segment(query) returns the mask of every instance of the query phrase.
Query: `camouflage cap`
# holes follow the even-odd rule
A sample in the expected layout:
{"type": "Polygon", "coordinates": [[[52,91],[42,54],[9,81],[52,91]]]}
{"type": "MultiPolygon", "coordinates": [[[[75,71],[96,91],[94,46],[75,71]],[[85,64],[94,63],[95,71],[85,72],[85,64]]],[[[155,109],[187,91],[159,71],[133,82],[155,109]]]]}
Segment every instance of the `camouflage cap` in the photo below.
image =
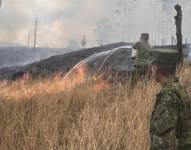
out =
{"type": "Polygon", "coordinates": [[[176,66],[178,62],[178,52],[177,50],[169,49],[155,49],[153,55],[154,53],[154,57],[153,61],[154,59],[153,63],[155,63],[160,66],[176,66]]]}
{"type": "Polygon", "coordinates": [[[149,40],[149,33],[142,33],[141,35],[141,39],[145,40],[149,40]]]}

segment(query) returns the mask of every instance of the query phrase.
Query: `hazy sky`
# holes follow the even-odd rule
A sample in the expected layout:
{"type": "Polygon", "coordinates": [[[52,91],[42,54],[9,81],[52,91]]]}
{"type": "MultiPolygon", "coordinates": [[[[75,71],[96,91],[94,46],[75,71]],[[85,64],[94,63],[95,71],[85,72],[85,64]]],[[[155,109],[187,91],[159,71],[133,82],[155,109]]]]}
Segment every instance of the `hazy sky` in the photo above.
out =
{"type": "MultiPolygon", "coordinates": [[[[112,23],[111,28],[108,27],[108,25],[103,29],[107,28],[108,35],[108,42],[119,41],[121,40],[121,35],[123,31],[118,28],[120,28],[117,24],[117,19],[119,19],[119,16],[115,16],[114,13],[117,7],[117,1],[121,0],[3,0],[2,8],[0,10],[0,41],[8,41],[18,43],[27,44],[29,34],[30,36],[30,41],[32,45],[33,38],[34,26],[35,18],[38,17],[38,38],[37,40],[38,46],[55,47],[67,47],[68,43],[73,39],[77,40],[79,43],[85,33],[87,40],[88,46],[92,46],[97,45],[97,38],[95,32],[96,27],[100,22],[107,21],[107,24],[112,23]]],[[[141,32],[150,32],[155,35],[159,34],[159,12],[160,8],[156,2],[161,0],[136,0],[139,2],[135,3],[135,8],[132,0],[129,0],[133,3],[130,3],[132,8],[128,8],[133,12],[127,14],[128,22],[131,22],[129,26],[128,31],[129,40],[135,40],[141,32]]],[[[124,21],[123,16],[120,20],[124,21]]],[[[172,14],[174,13],[172,8],[172,14]]]]}
{"type": "Polygon", "coordinates": [[[108,8],[106,4],[108,0],[54,0],[4,0],[2,7],[0,11],[0,41],[11,41],[26,44],[29,33],[31,37],[31,43],[33,37],[35,17],[38,17],[39,22],[38,33],[38,46],[62,47],[67,46],[69,41],[72,39],[80,40],[85,33],[88,39],[89,45],[93,45],[96,39],[94,31],[96,24],[107,16],[107,10],[108,8]]]}

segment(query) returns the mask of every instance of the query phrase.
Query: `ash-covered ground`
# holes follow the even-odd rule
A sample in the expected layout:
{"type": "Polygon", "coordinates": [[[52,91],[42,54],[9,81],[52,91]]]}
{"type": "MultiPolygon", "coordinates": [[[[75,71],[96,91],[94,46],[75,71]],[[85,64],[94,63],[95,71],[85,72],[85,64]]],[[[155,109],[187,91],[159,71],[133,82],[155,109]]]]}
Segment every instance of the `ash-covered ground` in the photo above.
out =
{"type": "MultiPolygon", "coordinates": [[[[97,74],[110,71],[121,72],[128,72],[132,70],[132,62],[130,57],[131,55],[131,50],[132,44],[122,42],[120,43],[116,43],[98,47],[83,49],[77,51],[71,52],[65,54],[59,55],[54,56],[28,65],[20,66],[5,67],[0,69],[0,79],[10,79],[14,80],[19,78],[23,76],[24,74],[28,73],[33,77],[48,77],[53,75],[54,74],[59,73],[63,75],[70,73],[78,67],[83,64],[85,64],[88,69],[88,72],[92,74],[97,74]]],[[[170,45],[168,46],[154,46],[157,48],[171,48],[176,49],[176,46],[172,46],[170,45]]],[[[185,57],[189,57],[189,47],[184,46],[185,52],[185,57]]]]}

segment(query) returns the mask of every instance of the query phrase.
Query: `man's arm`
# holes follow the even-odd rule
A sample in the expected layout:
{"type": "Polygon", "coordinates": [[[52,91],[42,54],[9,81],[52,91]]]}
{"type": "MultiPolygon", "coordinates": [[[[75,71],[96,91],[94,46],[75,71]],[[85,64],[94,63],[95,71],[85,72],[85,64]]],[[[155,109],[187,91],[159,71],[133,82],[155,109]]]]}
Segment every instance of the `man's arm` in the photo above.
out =
{"type": "Polygon", "coordinates": [[[132,48],[132,54],[131,58],[134,60],[135,60],[138,54],[138,51],[140,47],[140,42],[138,42],[134,44],[132,48]]]}
{"type": "Polygon", "coordinates": [[[139,49],[140,47],[140,42],[138,42],[133,45],[133,49],[139,49]]]}
{"type": "Polygon", "coordinates": [[[178,150],[178,146],[179,142],[176,136],[176,131],[178,120],[178,113],[179,115],[178,109],[178,105],[177,103],[178,97],[172,93],[171,94],[167,93],[169,94],[164,94],[158,97],[156,105],[152,115],[151,122],[151,150],[178,150]]]}

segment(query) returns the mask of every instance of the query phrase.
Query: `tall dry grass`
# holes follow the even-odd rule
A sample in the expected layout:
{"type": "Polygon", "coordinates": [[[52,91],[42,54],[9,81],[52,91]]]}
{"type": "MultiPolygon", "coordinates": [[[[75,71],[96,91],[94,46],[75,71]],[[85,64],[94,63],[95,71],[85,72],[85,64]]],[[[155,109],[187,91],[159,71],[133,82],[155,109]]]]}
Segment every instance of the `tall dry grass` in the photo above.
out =
{"type": "MultiPolygon", "coordinates": [[[[66,89],[66,82],[58,78],[51,80],[37,80],[9,82],[3,81],[0,84],[0,149],[3,150],[120,150],[124,149],[129,150],[145,150],[149,149],[149,122],[150,116],[154,103],[155,95],[160,89],[154,81],[150,81],[146,83],[140,80],[135,88],[131,89],[128,82],[124,85],[113,85],[109,88],[105,90],[97,91],[92,83],[88,83],[81,85],[69,90],[66,89]]],[[[190,93],[191,91],[191,81],[190,77],[191,69],[188,67],[184,67],[181,72],[181,80],[190,93]]]]}

